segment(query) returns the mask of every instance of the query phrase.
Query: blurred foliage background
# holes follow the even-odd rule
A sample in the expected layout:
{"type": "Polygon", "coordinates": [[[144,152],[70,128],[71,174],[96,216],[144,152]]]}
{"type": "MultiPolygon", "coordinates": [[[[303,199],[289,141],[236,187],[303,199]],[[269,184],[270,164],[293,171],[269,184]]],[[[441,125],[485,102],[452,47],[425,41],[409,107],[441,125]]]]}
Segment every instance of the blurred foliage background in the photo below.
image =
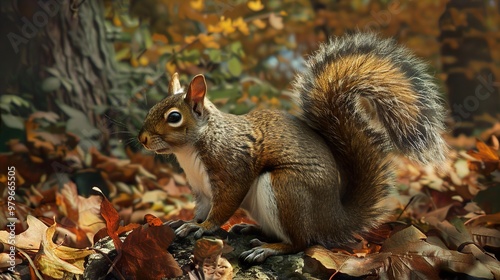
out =
{"type": "MultiPolygon", "coordinates": [[[[498,78],[500,74],[500,7],[499,0],[478,1],[440,0],[401,1],[397,0],[285,0],[251,0],[120,0],[112,1],[82,0],[8,0],[1,3],[0,33],[2,37],[0,75],[0,100],[1,120],[0,152],[10,152],[19,141],[23,144],[33,137],[58,145],[64,143],[71,146],[78,141],[83,151],[95,146],[104,153],[124,157],[124,146],[139,148],[135,136],[149,108],[164,97],[171,74],[178,71],[184,85],[195,75],[203,72],[209,82],[209,98],[224,111],[241,114],[255,108],[279,108],[294,111],[287,93],[295,72],[300,72],[307,56],[329,37],[356,31],[372,31],[395,38],[428,62],[443,88],[443,98],[448,101],[450,110],[449,127],[454,134],[477,134],[500,118],[500,95],[498,78]]],[[[40,160],[58,159],[63,153],[40,153],[40,160]]]]}

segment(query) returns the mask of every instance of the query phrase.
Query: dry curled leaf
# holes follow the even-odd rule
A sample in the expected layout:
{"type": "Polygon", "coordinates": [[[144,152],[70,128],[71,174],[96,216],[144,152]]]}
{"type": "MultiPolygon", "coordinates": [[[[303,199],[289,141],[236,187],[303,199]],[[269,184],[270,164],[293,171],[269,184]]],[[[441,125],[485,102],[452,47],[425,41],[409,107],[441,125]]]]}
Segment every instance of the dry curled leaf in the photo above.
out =
{"type": "Polygon", "coordinates": [[[326,248],[319,246],[313,246],[305,251],[306,258],[305,263],[305,270],[312,272],[316,272],[316,265],[315,261],[319,262],[325,269],[346,274],[354,277],[358,277],[372,275],[376,275],[377,270],[384,265],[384,261],[390,256],[390,253],[381,253],[371,254],[366,257],[361,258],[354,255],[343,253],[336,253],[326,249],[326,248]]]}
{"type": "Polygon", "coordinates": [[[40,249],[35,257],[34,263],[39,270],[44,274],[53,278],[58,279],[65,277],[69,273],[79,275],[83,274],[85,258],[95,251],[88,249],[77,249],[54,243],[52,240],[56,231],[57,223],[55,223],[44,232],[40,249]]]}
{"type": "Polygon", "coordinates": [[[412,225],[392,235],[383,245],[379,253],[370,254],[363,258],[359,258],[349,254],[345,254],[335,253],[318,246],[310,248],[305,252],[306,256],[317,260],[327,269],[357,277],[368,275],[377,275],[383,279],[439,279],[441,271],[449,271],[466,274],[475,277],[488,279],[492,279],[495,275],[489,267],[476,259],[475,255],[462,253],[426,242],[427,236],[412,225]]]}
{"type": "Polygon", "coordinates": [[[428,237],[415,227],[411,226],[396,233],[387,240],[383,245],[381,249],[381,253],[386,252],[392,255],[387,259],[383,268],[378,275],[382,278],[395,279],[413,279],[417,278],[426,279],[438,279],[441,270],[463,273],[471,276],[488,279],[492,279],[493,275],[487,267],[476,259],[473,255],[461,253],[453,250],[449,250],[429,243],[424,240],[428,237]]]}

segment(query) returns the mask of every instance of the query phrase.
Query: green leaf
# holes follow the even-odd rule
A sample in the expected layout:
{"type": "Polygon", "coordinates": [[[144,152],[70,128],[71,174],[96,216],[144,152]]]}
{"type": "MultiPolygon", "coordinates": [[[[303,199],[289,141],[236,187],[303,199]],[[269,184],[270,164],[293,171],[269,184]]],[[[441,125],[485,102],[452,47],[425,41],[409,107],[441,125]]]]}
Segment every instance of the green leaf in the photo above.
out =
{"type": "Polygon", "coordinates": [[[248,90],[249,95],[252,96],[260,96],[261,94],[262,89],[260,85],[251,85],[248,90]]]}
{"type": "Polygon", "coordinates": [[[239,104],[235,104],[235,106],[231,108],[231,113],[238,115],[245,114],[249,112],[252,108],[254,106],[249,106],[243,103],[237,103],[239,104]]]}
{"type": "Polygon", "coordinates": [[[3,114],[1,117],[1,118],[3,122],[7,127],[15,129],[24,130],[24,122],[23,118],[8,114],[3,114]]]}
{"type": "Polygon", "coordinates": [[[122,13],[121,15],[120,13],[120,18],[123,25],[124,26],[130,28],[136,27],[138,26],[140,22],[138,18],[133,18],[126,14],[122,13]]]}
{"type": "Polygon", "coordinates": [[[65,104],[58,100],[56,100],[56,103],[62,111],[66,114],[71,118],[86,118],[85,114],[81,111],[65,104]]]}
{"type": "Polygon", "coordinates": [[[245,54],[244,53],[241,42],[240,41],[236,41],[238,42],[233,43],[230,45],[230,49],[232,53],[239,57],[244,57],[245,54]]]}
{"type": "Polygon", "coordinates": [[[223,89],[218,89],[210,90],[209,92],[210,98],[214,100],[223,99],[227,99],[238,95],[238,89],[234,88],[225,88],[223,89]]]}
{"type": "MultiPolygon", "coordinates": [[[[12,103],[20,107],[30,107],[30,103],[22,98],[18,96],[14,95],[5,95],[1,97],[0,102],[0,103],[8,105],[11,103],[12,103]]],[[[10,112],[10,109],[9,110],[10,112]]]]}
{"type": "Polygon", "coordinates": [[[210,61],[214,63],[220,63],[222,59],[221,52],[219,49],[211,49],[207,50],[210,61]]]}
{"type": "Polygon", "coordinates": [[[61,84],[61,80],[55,77],[49,77],[45,79],[44,79],[42,83],[41,88],[44,92],[51,92],[60,88],[61,84]]]}
{"type": "Polygon", "coordinates": [[[228,69],[230,74],[235,77],[239,77],[241,75],[242,71],[242,66],[238,58],[234,57],[232,57],[228,62],[228,69]]]}
{"type": "Polygon", "coordinates": [[[70,117],[66,124],[66,130],[75,134],[84,139],[89,139],[95,136],[99,135],[100,131],[93,126],[90,122],[85,114],[81,111],[71,107],[57,100],[56,99],[56,103],[62,111],[70,117]]]}
{"type": "Polygon", "coordinates": [[[93,108],[94,110],[94,111],[97,115],[101,115],[105,113],[109,108],[109,106],[105,105],[97,105],[93,108]]]}
{"type": "Polygon", "coordinates": [[[128,58],[130,55],[130,49],[128,48],[124,48],[115,52],[115,59],[118,61],[128,58]]]}
{"type": "Polygon", "coordinates": [[[60,78],[61,76],[61,75],[58,69],[50,67],[47,67],[45,70],[49,73],[53,75],[55,77],[60,78]]]}
{"type": "Polygon", "coordinates": [[[69,79],[65,78],[61,78],[61,80],[60,80],[62,84],[67,91],[71,91],[73,87],[73,82],[69,79]]]}
{"type": "Polygon", "coordinates": [[[192,49],[194,50],[185,50],[183,53],[183,61],[191,62],[193,63],[197,63],[200,61],[198,61],[200,57],[200,52],[196,49],[192,49]]]}
{"type": "Polygon", "coordinates": [[[5,111],[10,113],[11,112],[10,107],[6,104],[0,103],[0,109],[6,110],[5,111]]]}
{"type": "Polygon", "coordinates": [[[151,34],[148,27],[144,25],[143,25],[141,29],[141,36],[143,40],[144,46],[147,50],[148,49],[154,44],[152,38],[151,34]]]}

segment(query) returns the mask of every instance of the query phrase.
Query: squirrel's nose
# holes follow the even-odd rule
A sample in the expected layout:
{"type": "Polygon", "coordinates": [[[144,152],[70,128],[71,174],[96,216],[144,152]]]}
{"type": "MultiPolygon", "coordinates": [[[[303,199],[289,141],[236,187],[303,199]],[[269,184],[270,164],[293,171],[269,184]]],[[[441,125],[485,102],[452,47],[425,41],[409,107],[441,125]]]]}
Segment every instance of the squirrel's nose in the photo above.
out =
{"type": "Polygon", "coordinates": [[[142,130],[141,130],[138,136],[138,139],[141,144],[142,142],[142,145],[146,146],[148,142],[148,133],[142,130]]]}

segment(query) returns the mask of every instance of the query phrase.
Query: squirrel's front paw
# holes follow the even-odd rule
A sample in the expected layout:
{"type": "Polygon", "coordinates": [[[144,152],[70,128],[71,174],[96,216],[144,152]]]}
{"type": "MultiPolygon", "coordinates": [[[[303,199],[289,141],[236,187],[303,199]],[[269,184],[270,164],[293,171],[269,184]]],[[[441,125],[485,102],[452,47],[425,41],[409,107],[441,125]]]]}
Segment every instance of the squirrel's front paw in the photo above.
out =
{"type": "Polygon", "coordinates": [[[192,221],[192,220],[190,221],[178,220],[175,220],[171,221],[167,221],[166,224],[173,229],[177,229],[183,225],[187,223],[193,222],[192,221]]]}
{"type": "Polygon", "coordinates": [[[210,226],[210,224],[205,221],[206,222],[204,222],[200,224],[192,222],[189,222],[185,223],[181,226],[175,230],[175,234],[180,237],[186,237],[189,233],[194,232],[194,237],[197,239],[201,237],[204,233],[210,233],[214,232],[217,228],[218,227],[210,226]]]}

